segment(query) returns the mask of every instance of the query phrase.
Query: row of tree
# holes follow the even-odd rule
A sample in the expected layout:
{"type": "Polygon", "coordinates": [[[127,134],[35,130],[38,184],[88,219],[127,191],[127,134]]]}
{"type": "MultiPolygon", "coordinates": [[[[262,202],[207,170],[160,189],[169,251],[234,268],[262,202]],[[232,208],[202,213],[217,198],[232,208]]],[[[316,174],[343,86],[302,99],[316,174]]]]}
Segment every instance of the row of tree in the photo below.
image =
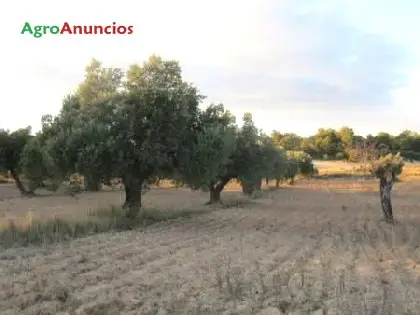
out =
{"type": "Polygon", "coordinates": [[[291,133],[282,134],[277,131],[273,131],[272,136],[274,142],[287,150],[300,150],[306,152],[315,159],[322,159],[337,160],[346,159],[354,162],[365,160],[367,155],[374,151],[380,151],[382,156],[391,153],[395,154],[400,152],[403,157],[409,160],[420,160],[420,134],[409,130],[404,131],[397,136],[393,136],[388,133],[383,132],[379,133],[375,136],[369,135],[365,137],[355,134],[352,128],[347,127],[343,127],[339,130],[329,129],[319,129],[315,135],[307,137],[301,137],[295,134],[291,133]]]}
{"type": "Polygon", "coordinates": [[[310,154],[294,150],[285,150],[255,126],[251,114],[245,113],[242,127],[237,126],[235,117],[220,104],[213,104],[203,110],[199,106],[203,98],[195,86],[184,80],[178,62],[153,56],[141,65],[132,65],[125,74],[121,69],[105,68],[95,59],[85,68],[85,78],[75,93],[65,97],[59,114],[54,117],[47,115],[42,118],[42,130],[35,135],[31,135],[30,128],[9,132],[4,130],[0,132],[0,170],[9,171],[23,194],[30,195],[48,179],[56,189],[63,181],[69,181],[75,172],[84,176],[85,188],[89,190],[99,190],[102,183],[108,183],[113,178],[121,178],[126,194],[124,206],[128,217],[136,217],[141,207],[142,194],[149,184],[159,178],[167,178],[195,189],[204,189],[210,192],[209,203],[220,202],[220,193],[231,179],[241,182],[244,193],[249,194],[260,188],[262,179],[276,179],[277,186],[282,178],[293,180],[298,172],[309,176],[315,172],[310,154]],[[22,183],[21,178],[25,178],[26,185],[22,183]]]}

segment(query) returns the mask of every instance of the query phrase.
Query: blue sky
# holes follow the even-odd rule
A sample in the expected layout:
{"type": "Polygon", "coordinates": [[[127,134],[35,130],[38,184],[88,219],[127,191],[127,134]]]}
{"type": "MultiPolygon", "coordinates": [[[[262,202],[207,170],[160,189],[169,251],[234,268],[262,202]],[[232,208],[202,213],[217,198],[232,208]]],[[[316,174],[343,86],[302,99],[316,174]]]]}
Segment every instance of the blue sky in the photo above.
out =
{"type": "Polygon", "coordinates": [[[142,61],[155,52],[165,58],[179,60],[183,68],[185,78],[196,83],[209,102],[221,102],[240,118],[246,110],[252,113],[258,126],[269,132],[274,129],[306,135],[314,133],[320,127],[338,128],[346,124],[362,135],[384,131],[398,133],[405,129],[420,130],[417,108],[420,98],[420,42],[418,38],[420,3],[415,1],[343,0],[270,0],[240,1],[172,0],[134,1],[120,0],[117,7],[114,1],[73,1],[69,3],[24,0],[12,3],[0,13],[3,41],[7,44],[0,61],[5,80],[0,121],[0,128],[14,129],[28,125],[38,131],[42,114],[56,114],[60,108],[62,98],[74,89],[83,78],[84,67],[92,57],[98,58],[107,66],[126,68],[130,64],[142,61]],[[123,36],[45,36],[39,39],[19,34],[26,20],[33,25],[59,25],[65,22],[88,25],[117,23],[134,26],[134,34],[123,36]]]}

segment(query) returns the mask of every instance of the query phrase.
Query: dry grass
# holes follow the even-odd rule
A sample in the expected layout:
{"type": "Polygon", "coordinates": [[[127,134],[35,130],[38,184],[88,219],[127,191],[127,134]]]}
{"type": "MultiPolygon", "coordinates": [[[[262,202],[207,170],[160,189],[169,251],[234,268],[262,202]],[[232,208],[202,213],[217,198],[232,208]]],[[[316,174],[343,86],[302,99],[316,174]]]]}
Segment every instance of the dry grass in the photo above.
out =
{"type": "Polygon", "coordinates": [[[13,180],[3,174],[0,173],[0,184],[5,184],[13,182],[13,180]]]}
{"type": "MultiPolygon", "coordinates": [[[[103,233],[53,245],[44,242],[42,247],[19,247],[7,249],[0,253],[0,314],[245,314],[420,314],[420,254],[419,195],[420,183],[411,176],[396,185],[393,197],[398,222],[393,226],[380,221],[381,215],[376,183],[369,179],[319,179],[298,181],[294,187],[282,186],[278,191],[265,191],[252,200],[242,197],[233,183],[223,197],[230,208],[208,208],[203,206],[208,194],[181,189],[153,189],[144,196],[145,206],[152,214],[159,209],[159,215],[174,213],[184,208],[188,215],[178,219],[165,220],[130,231],[103,233]]],[[[3,220],[23,220],[30,207],[33,221],[47,220],[56,216],[67,222],[84,222],[90,219],[100,220],[110,218],[106,205],[121,203],[120,192],[102,192],[95,194],[81,194],[78,199],[62,196],[27,199],[14,198],[0,201],[0,210],[4,213],[3,220]]]]}
{"type": "MultiPolygon", "coordinates": [[[[319,175],[322,177],[350,177],[352,176],[357,177],[361,177],[361,175],[370,175],[366,166],[360,163],[353,163],[342,161],[315,161],[314,163],[319,170],[319,175]]],[[[403,172],[400,177],[404,180],[411,180],[420,178],[420,163],[416,162],[414,163],[406,162],[404,167],[403,172]]]]}

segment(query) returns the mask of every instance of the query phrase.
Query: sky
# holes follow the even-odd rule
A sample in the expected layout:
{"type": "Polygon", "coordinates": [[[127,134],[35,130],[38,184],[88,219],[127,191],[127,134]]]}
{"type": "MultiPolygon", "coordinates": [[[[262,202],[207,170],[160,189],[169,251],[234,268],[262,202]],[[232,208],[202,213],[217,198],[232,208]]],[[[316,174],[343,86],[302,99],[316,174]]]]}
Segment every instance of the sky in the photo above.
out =
{"type": "Polygon", "coordinates": [[[4,45],[0,53],[0,64],[4,77],[1,107],[0,128],[13,130],[30,124],[35,132],[40,129],[42,114],[58,114],[64,96],[73,91],[83,79],[85,67],[93,57],[101,60],[105,66],[125,68],[134,63],[141,63],[154,53],[166,59],[176,59],[181,63],[185,80],[195,83],[206,97],[206,103],[222,103],[240,119],[245,112],[251,112],[257,125],[268,133],[275,129],[281,132],[293,132],[303,136],[314,134],[318,128],[338,128],[349,125],[359,135],[374,134],[383,131],[396,134],[406,129],[420,132],[420,116],[417,111],[420,99],[420,41],[417,36],[420,25],[420,2],[413,0],[209,0],[97,1],[74,0],[68,2],[23,0],[9,3],[0,13],[0,23],[4,45]],[[61,25],[65,22],[83,25],[133,25],[134,33],[129,35],[46,35],[40,38],[20,34],[25,22],[35,25],[61,25]]]}

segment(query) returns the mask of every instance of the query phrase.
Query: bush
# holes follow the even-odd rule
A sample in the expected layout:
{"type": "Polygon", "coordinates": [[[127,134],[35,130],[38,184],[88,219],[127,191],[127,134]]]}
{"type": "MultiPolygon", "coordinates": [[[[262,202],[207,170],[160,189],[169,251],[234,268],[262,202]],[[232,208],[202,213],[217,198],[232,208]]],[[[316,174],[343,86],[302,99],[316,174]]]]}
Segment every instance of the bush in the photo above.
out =
{"type": "Polygon", "coordinates": [[[339,151],[336,155],[336,159],[338,160],[342,160],[346,159],[346,157],[344,153],[340,152],[339,151]]]}
{"type": "Polygon", "coordinates": [[[390,153],[385,156],[380,158],[372,163],[371,170],[374,175],[379,178],[383,177],[396,176],[400,175],[402,172],[404,164],[403,159],[399,153],[395,155],[390,153]]]}
{"type": "Polygon", "coordinates": [[[316,174],[316,170],[313,164],[312,157],[308,154],[302,151],[286,151],[286,156],[288,160],[292,160],[297,162],[298,169],[298,173],[305,176],[311,176],[316,174]]]}
{"type": "Polygon", "coordinates": [[[412,161],[420,161],[420,152],[412,151],[406,150],[408,151],[405,151],[401,152],[401,155],[406,159],[412,161]]]}

